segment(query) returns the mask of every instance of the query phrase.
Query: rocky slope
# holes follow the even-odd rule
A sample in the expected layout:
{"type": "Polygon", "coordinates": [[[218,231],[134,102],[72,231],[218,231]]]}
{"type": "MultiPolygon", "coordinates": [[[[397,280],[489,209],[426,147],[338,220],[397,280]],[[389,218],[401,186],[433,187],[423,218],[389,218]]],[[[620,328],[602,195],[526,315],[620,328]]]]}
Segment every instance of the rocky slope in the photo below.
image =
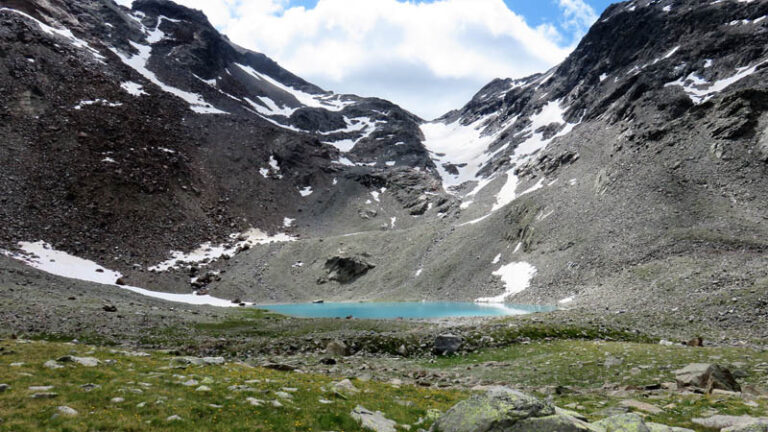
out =
{"type": "Polygon", "coordinates": [[[228,234],[257,229],[266,234],[288,231],[293,235],[340,230],[332,225],[311,223],[331,210],[336,216],[353,218],[368,229],[378,228],[379,223],[356,216],[361,209],[349,200],[390,185],[402,187],[395,207],[418,212],[422,201],[431,201],[419,191],[440,192],[431,161],[421,143],[418,117],[384,100],[329,93],[286,71],[266,56],[237,47],[216,31],[201,13],[164,1],[137,1],[130,11],[107,1],[1,1],[0,68],[5,79],[0,89],[3,101],[1,130],[3,167],[0,182],[4,190],[0,234],[4,246],[11,249],[21,240],[43,240],[58,248],[126,272],[161,262],[171,250],[190,250],[206,241],[222,242],[228,234]]]}
{"type": "Polygon", "coordinates": [[[465,106],[429,123],[384,100],[329,93],[282,69],[265,56],[238,48],[216,32],[200,13],[161,0],[138,0],[129,12],[106,0],[75,2],[3,2],[0,65],[8,79],[0,88],[8,104],[4,109],[1,183],[5,189],[0,236],[6,249],[21,241],[45,240],[70,253],[86,257],[125,274],[128,283],[155,289],[182,291],[201,288],[218,297],[253,301],[478,299],[557,304],[619,314],[630,309],[648,320],[714,320],[724,328],[757,328],[768,320],[765,217],[768,107],[768,1],[629,1],[610,6],[565,62],[547,72],[522,79],[495,79],[465,106]],[[250,228],[293,235],[295,241],[266,244],[266,235],[244,236],[217,249],[228,257],[205,266],[183,264],[192,254],[158,266],[174,249],[188,252],[206,241],[214,246],[250,228]]]}

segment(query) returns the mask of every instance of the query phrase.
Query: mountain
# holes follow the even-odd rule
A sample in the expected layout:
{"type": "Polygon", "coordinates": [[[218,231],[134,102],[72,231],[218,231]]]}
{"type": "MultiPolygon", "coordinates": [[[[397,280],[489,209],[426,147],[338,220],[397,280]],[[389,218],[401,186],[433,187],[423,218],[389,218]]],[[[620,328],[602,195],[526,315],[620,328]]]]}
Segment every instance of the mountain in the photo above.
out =
{"type": "Polygon", "coordinates": [[[137,0],[130,11],[107,0],[70,1],[0,1],[0,69],[9,78],[0,88],[5,104],[1,113],[3,206],[0,210],[2,247],[18,255],[19,242],[49,241],[52,248],[89,259],[121,273],[125,283],[162,291],[189,292],[194,289],[222,298],[261,302],[309,301],[319,298],[342,300],[455,300],[516,301],[613,312],[639,311],[653,318],[713,319],[734,327],[766,322],[767,243],[768,79],[768,2],[736,0],[706,2],[687,0],[628,1],[610,6],[565,61],[546,72],[521,79],[494,79],[463,107],[429,123],[385,100],[330,93],[283,69],[266,56],[240,48],[218,33],[201,13],[161,0],[137,0]]]}
{"type": "Polygon", "coordinates": [[[406,208],[437,201],[418,192],[422,189],[440,195],[433,164],[422,145],[418,117],[382,99],[333,94],[295,76],[264,55],[235,46],[215,30],[202,13],[165,1],[136,1],[130,11],[109,1],[53,1],[1,1],[2,45],[3,100],[2,155],[4,166],[0,178],[4,191],[0,237],[7,248],[22,240],[44,240],[54,247],[126,272],[162,261],[171,250],[189,250],[207,241],[225,241],[231,233],[259,230],[261,236],[286,231],[296,234],[340,230],[334,226],[308,225],[330,211],[340,217],[350,213],[359,229],[378,229],[378,224],[359,218],[353,198],[392,184],[420,185],[397,195],[406,208]]]}

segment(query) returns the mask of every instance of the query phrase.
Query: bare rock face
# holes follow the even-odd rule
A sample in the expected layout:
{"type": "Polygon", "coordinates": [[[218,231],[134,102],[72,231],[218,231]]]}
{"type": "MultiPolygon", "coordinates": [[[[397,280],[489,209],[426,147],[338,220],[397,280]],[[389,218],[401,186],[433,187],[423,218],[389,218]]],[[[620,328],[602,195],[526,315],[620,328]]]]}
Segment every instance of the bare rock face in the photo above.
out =
{"type": "Polygon", "coordinates": [[[364,254],[359,256],[353,256],[349,257],[343,256],[335,256],[326,260],[325,267],[328,273],[327,280],[334,281],[343,284],[352,282],[364,275],[371,269],[375,268],[375,265],[371,263],[367,260],[368,256],[364,254]]]}

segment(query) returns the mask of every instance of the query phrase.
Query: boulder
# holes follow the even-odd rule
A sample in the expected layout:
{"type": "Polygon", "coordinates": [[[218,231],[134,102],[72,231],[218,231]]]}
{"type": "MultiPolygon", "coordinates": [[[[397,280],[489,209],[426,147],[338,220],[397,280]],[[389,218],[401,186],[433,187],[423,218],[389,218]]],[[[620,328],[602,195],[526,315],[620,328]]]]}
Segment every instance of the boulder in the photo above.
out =
{"type": "Polygon", "coordinates": [[[436,336],[434,343],[433,353],[437,355],[448,355],[456,353],[462,345],[463,339],[459,336],[451,334],[444,334],[436,336]]]}
{"type": "Polygon", "coordinates": [[[98,366],[101,362],[97,359],[92,357],[79,357],[66,355],[58,359],[58,362],[68,363],[69,362],[78,364],[82,366],[89,367],[94,367],[98,366]]]}
{"type": "Polygon", "coordinates": [[[722,429],[721,432],[768,432],[768,423],[756,422],[758,423],[753,423],[745,425],[738,426],[734,426],[729,428],[722,429]]]}
{"type": "Polygon", "coordinates": [[[761,425],[768,425],[768,417],[754,417],[746,415],[739,416],[727,415],[716,415],[704,418],[693,418],[692,422],[707,428],[716,429],[720,429],[723,431],[734,431],[754,424],[761,425]]]}
{"type": "Polygon", "coordinates": [[[738,392],[740,392],[741,388],[734,378],[729,370],[717,364],[695,363],[689,365],[682,369],[675,371],[676,380],[678,387],[694,387],[704,389],[707,393],[711,393],[715,389],[738,392]]]}
{"type": "Polygon", "coordinates": [[[357,405],[351,412],[351,417],[357,421],[363,429],[378,432],[396,432],[396,422],[388,419],[380,412],[373,412],[359,405],[357,405]]]}
{"type": "Polygon", "coordinates": [[[333,384],[333,390],[338,393],[345,394],[355,394],[359,392],[359,391],[349,379],[345,379],[341,381],[333,384]]]}
{"type": "Polygon", "coordinates": [[[596,427],[563,413],[558,414],[554,406],[538,399],[505,387],[492,387],[484,394],[475,394],[468,399],[458,403],[437,419],[433,426],[433,432],[521,432],[538,431],[559,432],[600,431],[596,427]]]}
{"type": "Polygon", "coordinates": [[[327,344],[326,348],[326,352],[331,355],[336,356],[347,356],[350,354],[350,350],[348,346],[344,342],[337,340],[332,340],[327,344]]]}
{"type": "Polygon", "coordinates": [[[625,414],[619,414],[596,422],[592,424],[607,432],[650,432],[650,428],[645,423],[642,417],[636,414],[629,413],[625,414]]]}

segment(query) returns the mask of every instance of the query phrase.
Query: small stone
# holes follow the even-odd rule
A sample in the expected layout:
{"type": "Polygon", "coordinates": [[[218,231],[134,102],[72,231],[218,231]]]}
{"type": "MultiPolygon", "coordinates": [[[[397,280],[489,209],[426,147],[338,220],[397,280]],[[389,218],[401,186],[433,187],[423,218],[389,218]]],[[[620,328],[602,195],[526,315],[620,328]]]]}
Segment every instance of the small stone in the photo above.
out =
{"type": "Polygon", "coordinates": [[[246,398],[246,400],[250,405],[255,406],[262,406],[264,402],[263,400],[258,399],[251,397],[246,398]]]}
{"type": "Polygon", "coordinates": [[[289,393],[282,391],[279,391],[275,392],[275,395],[283,399],[287,399],[288,400],[293,399],[293,396],[289,393]]]}
{"type": "Polygon", "coordinates": [[[196,392],[210,392],[211,390],[211,388],[207,386],[203,385],[202,385],[195,389],[196,392]]]}
{"type": "Polygon", "coordinates": [[[58,406],[57,408],[57,412],[60,416],[67,417],[74,417],[78,415],[78,412],[74,409],[70,407],[66,406],[58,406]]]}
{"type": "Polygon", "coordinates": [[[188,387],[196,386],[200,383],[196,380],[192,379],[189,380],[182,383],[181,384],[188,387]]]}
{"type": "Polygon", "coordinates": [[[96,389],[101,388],[101,386],[97,384],[92,383],[88,383],[80,386],[84,391],[88,392],[96,389]]]}
{"type": "Polygon", "coordinates": [[[28,390],[34,392],[44,392],[52,390],[55,386],[30,386],[29,388],[28,386],[28,390]]]}
{"type": "Polygon", "coordinates": [[[333,389],[340,393],[344,393],[355,394],[359,392],[359,391],[349,379],[345,379],[341,381],[333,384],[333,389]]]}
{"type": "Polygon", "coordinates": [[[110,400],[111,403],[115,403],[116,404],[121,403],[125,401],[125,399],[121,397],[115,397],[110,400]]]}
{"type": "Polygon", "coordinates": [[[272,400],[274,401],[271,401],[271,405],[276,408],[284,407],[283,406],[283,404],[276,400],[272,400]]]}
{"type": "Polygon", "coordinates": [[[54,360],[48,360],[42,365],[46,368],[53,369],[59,369],[64,368],[64,366],[59,364],[59,363],[54,360]]]}
{"type": "Polygon", "coordinates": [[[39,393],[35,393],[30,396],[33,399],[52,399],[58,397],[58,393],[48,392],[43,392],[39,393]]]}
{"type": "Polygon", "coordinates": [[[183,419],[178,415],[172,415],[166,418],[167,423],[168,422],[182,421],[181,420],[183,419]]]}
{"type": "Polygon", "coordinates": [[[15,363],[10,363],[9,367],[22,367],[24,364],[24,362],[13,362],[15,363]]]}
{"type": "Polygon", "coordinates": [[[636,400],[633,399],[621,400],[620,405],[642,411],[652,414],[659,414],[663,412],[662,409],[654,405],[636,400]]]}

